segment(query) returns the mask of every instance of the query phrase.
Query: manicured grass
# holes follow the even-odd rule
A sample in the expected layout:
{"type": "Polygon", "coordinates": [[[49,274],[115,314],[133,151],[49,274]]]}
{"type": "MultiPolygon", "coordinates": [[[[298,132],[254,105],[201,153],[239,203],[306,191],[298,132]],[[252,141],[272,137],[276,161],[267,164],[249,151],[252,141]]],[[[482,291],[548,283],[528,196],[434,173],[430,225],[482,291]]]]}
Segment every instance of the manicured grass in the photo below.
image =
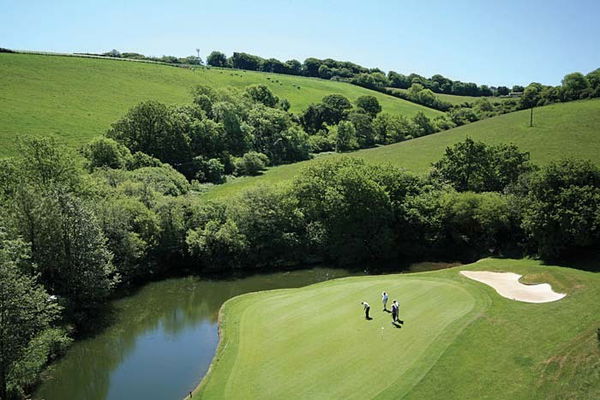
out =
{"type": "Polygon", "coordinates": [[[371,399],[479,398],[496,399],[594,399],[600,397],[600,352],[594,331],[600,324],[600,276],[594,273],[553,266],[543,266],[532,260],[484,259],[474,264],[443,270],[423,273],[345,278],[296,289],[260,292],[233,298],[221,308],[221,341],[210,372],[197,390],[201,398],[371,399]],[[567,298],[553,303],[533,304],[518,302],[501,297],[490,287],[461,276],[458,270],[511,271],[525,275],[524,280],[536,281],[542,274],[568,293],[567,298]],[[401,329],[392,327],[390,314],[381,311],[380,294],[384,289],[400,301],[400,318],[406,322],[401,329]],[[371,304],[372,321],[365,321],[360,303],[364,299],[371,304]]]}
{"type": "Polygon", "coordinates": [[[86,142],[92,137],[102,134],[131,107],[142,101],[153,99],[169,104],[188,104],[191,100],[190,89],[195,85],[201,84],[216,87],[244,87],[251,84],[267,84],[277,96],[286,97],[291,102],[291,111],[298,112],[329,94],[339,93],[353,101],[359,96],[369,94],[377,97],[385,111],[411,116],[420,110],[433,117],[442,113],[407,101],[345,83],[285,75],[222,69],[187,69],[143,63],[71,57],[1,53],[0,59],[0,157],[14,154],[16,137],[27,135],[53,135],[63,142],[76,146],[86,142]]]}
{"type": "MultiPolygon", "coordinates": [[[[419,174],[427,173],[432,163],[438,160],[443,154],[446,148],[468,137],[490,144],[509,143],[516,144],[521,150],[530,152],[532,161],[540,165],[565,157],[588,159],[600,165],[600,99],[589,100],[557,104],[536,108],[534,112],[534,127],[529,127],[529,110],[520,111],[484,120],[439,133],[391,145],[349,153],[349,156],[361,158],[373,163],[389,163],[419,174]]],[[[312,160],[306,162],[274,167],[257,177],[247,177],[214,187],[203,195],[207,198],[214,198],[232,195],[247,187],[260,183],[272,184],[289,180],[299,173],[301,166],[318,161],[312,160]]],[[[323,155],[329,157],[339,155],[323,155]]]]}

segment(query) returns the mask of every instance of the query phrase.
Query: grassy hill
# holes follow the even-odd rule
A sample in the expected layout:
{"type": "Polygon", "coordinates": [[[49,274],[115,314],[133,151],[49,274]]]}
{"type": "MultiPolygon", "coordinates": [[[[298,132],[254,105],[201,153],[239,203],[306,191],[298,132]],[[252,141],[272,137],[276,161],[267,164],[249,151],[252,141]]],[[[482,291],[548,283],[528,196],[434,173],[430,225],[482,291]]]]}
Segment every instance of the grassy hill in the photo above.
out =
{"type": "Polygon", "coordinates": [[[595,335],[600,322],[600,277],[593,273],[553,266],[543,266],[532,260],[486,259],[471,265],[425,273],[345,278],[301,288],[253,293],[231,299],[220,309],[221,341],[211,369],[198,390],[201,398],[371,399],[477,398],[500,399],[596,399],[600,394],[600,349],[595,335]],[[460,269],[471,270],[510,271],[524,275],[522,282],[550,282],[554,289],[568,294],[563,300],[542,304],[523,303],[500,297],[492,288],[459,275],[460,269]],[[400,330],[392,326],[390,314],[381,311],[380,293],[385,290],[400,301],[400,319],[406,321],[400,330]],[[364,299],[371,304],[372,321],[364,320],[361,303],[364,299]]]}
{"type": "Polygon", "coordinates": [[[291,110],[298,113],[311,103],[320,101],[326,94],[339,93],[353,101],[361,95],[370,94],[377,97],[385,111],[410,116],[421,110],[431,117],[441,114],[437,111],[403,100],[345,83],[286,75],[222,69],[208,69],[198,68],[194,70],[153,64],[87,58],[0,53],[0,157],[13,154],[15,147],[15,137],[25,135],[54,135],[62,141],[75,146],[84,143],[92,137],[103,133],[132,106],[144,100],[154,99],[169,104],[186,104],[191,101],[190,90],[192,86],[200,84],[216,87],[232,86],[243,87],[252,84],[264,84],[269,86],[276,95],[287,98],[291,103],[291,110]]]}
{"type": "MultiPolygon", "coordinates": [[[[556,104],[534,109],[534,127],[529,128],[529,110],[520,111],[484,120],[439,133],[391,145],[357,151],[347,155],[361,158],[371,162],[391,163],[417,173],[426,173],[432,163],[442,156],[445,148],[467,137],[490,144],[513,143],[519,146],[521,150],[530,152],[533,162],[542,165],[554,160],[566,157],[572,157],[589,159],[600,165],[600,99],[556,104]]],[[[294,177],[302,166],[315,161],[311,160],[305,162],[275,167],[270,169],[260,176],[239,178],[225,184],[216,186],[203,195],[209,198],[231,195],[246,187],[259,183],[276,183],[288,180],[294,177]]],[[[336,157],[339,155],[324,155],[320,157],[336,157]]]]}
{"type": "MultiPolygon", "coordinates": [[[[473,103],[478,100],[484,98],[488,99],[492,102],[504,101],[510,99],[509,97],[497,97],[489,96],[491,97],[482,96],[478,97],[472,96],[468,96],[454,95],[439,93],[435,93],[435,96],[441,100],[451,104],[452,105],[460,105],[466,103],[473,103]]],[[[408,89],[394,88],[390,88],[399,92],[408,93],[408,89]]]]}

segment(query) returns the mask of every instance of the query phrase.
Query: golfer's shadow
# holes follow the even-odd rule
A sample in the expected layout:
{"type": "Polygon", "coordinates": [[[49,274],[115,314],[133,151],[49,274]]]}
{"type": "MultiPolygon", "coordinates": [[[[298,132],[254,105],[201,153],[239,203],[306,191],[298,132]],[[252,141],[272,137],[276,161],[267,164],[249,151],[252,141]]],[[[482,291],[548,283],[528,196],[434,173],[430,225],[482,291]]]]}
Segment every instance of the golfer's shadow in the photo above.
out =
{"type": "Polygon", "coordinates": [[[397,328],[400,329],[404,323],[404,321],[403,320],[399,320],[395,322],[392,322],[392,325],[397,328]]]}

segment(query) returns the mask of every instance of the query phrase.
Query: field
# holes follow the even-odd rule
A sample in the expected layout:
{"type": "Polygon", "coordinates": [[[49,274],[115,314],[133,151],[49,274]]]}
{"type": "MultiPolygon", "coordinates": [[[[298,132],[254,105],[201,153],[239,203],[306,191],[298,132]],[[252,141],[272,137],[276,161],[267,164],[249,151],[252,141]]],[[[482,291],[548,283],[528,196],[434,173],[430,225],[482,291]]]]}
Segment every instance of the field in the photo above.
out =
{"type": "Polygon", "coordinates": [[[243,87],[252,84],[267,84],[277,96],[286,97],[290,102],[292,111],[299,112],[311,103],[320,101],[326,94],[339,93],[353,101],[359,96],[369,94],[376,96],[385,111],[411,116],[420,110],[432,117],[441,114],[437,111],[397,98],[345,83],[285,75],[235,70],[198,68],[194,70],[151,64],[86,58],[0,53],[0,157],[14,154],[16,137],[27,135],[53,135],[63,142],[75,146],[84,143],[94,136],[102,134],[131,107],[142,101],[153,99],[169,104],[188,104],[191,100],[190,89],[195,85],[201,84],[216,87],[234,86],[243,87]]]}
{"type": "MultiPolygon", "coordinates": [[[[473,103],[478,100],[484,98],[489,99],[492,103],[495,102],[504,101],[510,99],[509,97],[494,97],[492,96],[488,97],[484,96],[482,97],[454,95],[439,93],[435,93],[435,96],[441,100],[451,104],[452,105],[460,105],[466,103],[473,103]]],[[[407,93],[409,89],[391,88],[390,89],[405,93],[407,93]]]]}
{"type": "Polygon", "coordinates": [[[485,259],[473,264],[439,271],[409,274],[343,278],[298,289],[259,292],[230,299],[220,311],[221,341],[210,372],[197,390],[201,398],[371,399],[479,398],[508,399],[597,399],[600,395],[600,349],[595,335],[600,322],[600,278],[597,274],[555,266],[543,266],[532,260],[485,259]],[[511,271],[522,274],[524,283],[547,282],[568,297],[556,302],[539,304],[523,303],[500,297],[492,288],[459,275],[461,270],[511,271]],[[405,322],[401,329],[392,326],[390,315],[381,311],[380,293],[385,290],[400,301],[400,318],[405,322]],[[365,320],[360,302],[365,300],[371,304],[372,321],[365,320]]]}
{"type": "MultiPolygon", "coordinates": [[[[600,166],[600,99],[557,104],[538,108],[534,112],[534,127],[529,127],[529,110],[520,111],[480,121],[443,132],[391,145],[357,151],[348,155],[354,157],[358,157],[370,162],[389,163],[423,175],[429,170],[431,163],[437,161],[443,154],[445,148],[467,137],[490,144],[515,143],[521,150],[530,152],[533,162],[540,165],[565,157],[589,159],[600,166]]],[[[257,177],[244,177],[212,188],[204,196],[209,199],[233,194],[246,187],[259,183],[277,183],[291,179],[297,174],[302,166],[317,160],[311,160],[305,162],[274,167],[257,177]]],[[[324,155],[320,157],[330,157],[339,155],[324,155]]]]}

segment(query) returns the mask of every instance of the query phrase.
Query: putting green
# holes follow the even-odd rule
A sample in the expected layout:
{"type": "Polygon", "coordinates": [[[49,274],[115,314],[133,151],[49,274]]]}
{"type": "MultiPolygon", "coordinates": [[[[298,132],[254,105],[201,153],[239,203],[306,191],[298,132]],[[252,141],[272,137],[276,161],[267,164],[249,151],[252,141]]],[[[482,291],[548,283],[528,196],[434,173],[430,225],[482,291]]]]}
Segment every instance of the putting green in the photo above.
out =
{"type": "Polygon", "coordinates": [[[227,303],[222,314],[231,334],[224,337],[219,356],[212,372],[216,374],[224,368],[229,372],[220,379],[207,380],[204,395],[211,398],[284,398],[288,399],[325,398],[364,399],[386,394],[386,389],[393,387],[393,392],[409,390],[432,366],[443,350],[468,323],[478,304],[473,296],[456,282],[430,277],[385,276],[354,279],[344,279],[292,291],[286,290],[266,292],[238,297],[227,303]],[[382,311],[379,294],[384,290],[401,299],[400,318],[406,322],[402,328],[395,328],[391,323],[391,314],[382,311]],[[369,301],[372,319],[368,321],[363,317],[361,300],[369,301]]]}
{"type": "Polygon", "coordinates": [[[222,308],[220,314],[221,340],[210,370],[196,391],[194,398],[213,399],[405,399],[441,398],[454,399],[474,398],[501,399],[598,399],[600,395],[600,348],[597,344],[596,330],[600,325],[600,274],[555,266],[542,265],[538,260],[485,259],[473,264],[432,272],[345,278],[302,288],[252,293],[231,299],[222,308]],[[568,295],[559,301],[540,304],[518,302],[499,296],[493,288],[462,276],[460,270],[478,271],[507,271],[520,274],[522,283],[550,283],[553,288],[568,295]],[[400,318],[406,322],[400,330],[392,326],[390,314],[381,311],[380,293],[385,290],[400,301],[400,318]],[[366,322],[360,301],[370,302],[372,319],[366,322]]]}

